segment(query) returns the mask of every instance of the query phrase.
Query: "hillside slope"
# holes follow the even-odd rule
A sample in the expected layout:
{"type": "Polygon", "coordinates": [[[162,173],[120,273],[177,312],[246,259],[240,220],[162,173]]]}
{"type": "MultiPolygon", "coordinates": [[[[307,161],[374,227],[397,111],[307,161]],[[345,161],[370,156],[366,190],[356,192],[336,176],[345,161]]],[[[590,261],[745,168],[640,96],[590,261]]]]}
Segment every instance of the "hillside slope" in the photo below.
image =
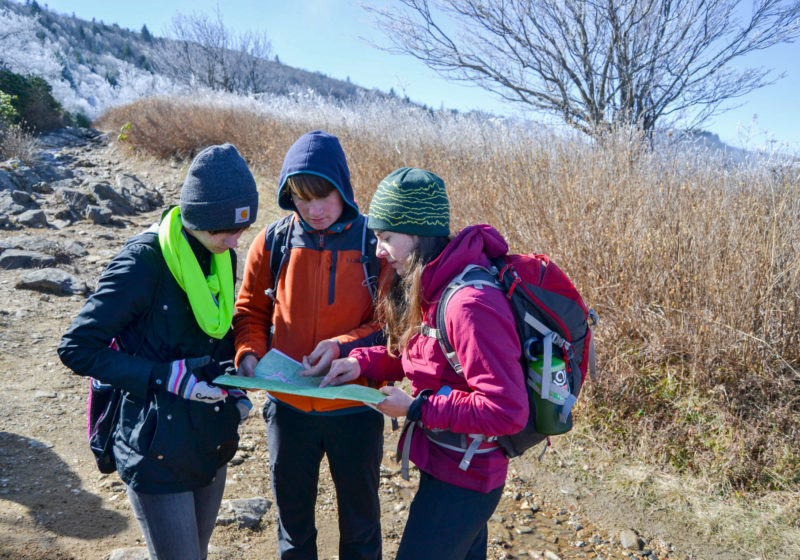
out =
{"type": "MultiPolygon", "coordinates": [[[[174,41],[153,35],[147,30],[134,31],[100,21],[91,21],[50,11],[35,2],[22,4],[11,0],[0,0],[0,66],[5,65],[16,73],[40,75],[51,84],[56,98],[71,112],[81,112],[93,120],[101,115],[107,108],[148,96],[169,94],[184,91],[193,86],[174,73],[174,68],[163,59],[174,41]]],[[[350,82],[329,77],[321,73],[302,70],[280,63],[276,57],[272,60],[260,60],[264,77],[258,88],[259,93],[286,95],[310,92],[335,99],[350,100],[365,96],[385,96],[381,92],[365,89],[350,82]]]]}

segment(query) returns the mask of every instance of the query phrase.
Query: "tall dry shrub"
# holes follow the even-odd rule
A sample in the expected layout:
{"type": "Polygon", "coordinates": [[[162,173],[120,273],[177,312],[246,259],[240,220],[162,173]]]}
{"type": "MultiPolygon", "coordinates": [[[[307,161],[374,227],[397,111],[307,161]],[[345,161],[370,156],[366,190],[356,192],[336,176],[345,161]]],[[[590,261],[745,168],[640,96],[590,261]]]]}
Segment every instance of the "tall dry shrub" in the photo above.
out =
{"type": "Polygon", "coordinates": [[[37,142],[35,137],[21,126],[5,126],[0,122],[0,158],[5,159],[16,158],[31,166],[34,163],[37,150],[37,142]]]}
{"type": "Polygon", "coordinates": [[[367,102],[348,107],[311,97],[249,99],[220,96],[145,100],[109,111],[99,123],[110,130],[131,122],[127,140],[134,149],[163,157],[189,157],[209,143],[234,142],[251,164],[276,177],[285,151],[302,132],[322,127],[339,136],[347,153],[358,203],[365,210],[379,180],[398,166],[430,168],[445,180],[451,200],[454,229],[476,222],[491,223],[505,235],[513,251],[548,253],[566,271],[601,318],[597,333],[600,382],[587,384],[579,409],[579,430],[633,455],[685,472],[701,473],[734,489],[796,488],[800,480],[800,184],[797,167],[778,159],[732,164],[713,153],[666,141],[655,148],[633,130],[616,130],[599,142],[498,120],[460,115],[433,114],[398,103],[367,102]]]}

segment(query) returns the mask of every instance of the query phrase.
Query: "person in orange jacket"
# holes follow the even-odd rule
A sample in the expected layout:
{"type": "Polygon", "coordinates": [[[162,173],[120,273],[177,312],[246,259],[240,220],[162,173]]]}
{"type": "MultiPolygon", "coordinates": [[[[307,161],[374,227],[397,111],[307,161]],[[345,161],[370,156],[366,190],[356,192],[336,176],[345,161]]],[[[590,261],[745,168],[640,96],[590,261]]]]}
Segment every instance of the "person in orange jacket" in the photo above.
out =
{"type": "MultiPolygon", "coordinates": [[[[380,265],[374,254],[375,239],[355,201],[345,154],[337,138],[319,129],[303,135],[286,152],[278,186],[278,205],[294,214],[269,225],[255,239],[249,250],[234,319],[236,362],[240,375],[251,376],[257,363],[271,347],[305,364],[311,374],[325,373],[334,359],[346,356],[352,348],[374,345],[382,336],[374,315],[374,289],[380,265]],[[273,258],[273,251],[285,251],[281,259],[273,258]],[[374,264],[369,267],[364,256],[371,255],[374,264]]],[[[383,415],[356,401],[331,400],[271,392],[264,410],[269,446],[271,483],[279,518],[278,541],[281,560],[317,558],[314,515],[321,458],[326,454],[337,495],[340,535],[339,560],[379,559],[382,555],[378,490],[383,441],[383,415]]]]}

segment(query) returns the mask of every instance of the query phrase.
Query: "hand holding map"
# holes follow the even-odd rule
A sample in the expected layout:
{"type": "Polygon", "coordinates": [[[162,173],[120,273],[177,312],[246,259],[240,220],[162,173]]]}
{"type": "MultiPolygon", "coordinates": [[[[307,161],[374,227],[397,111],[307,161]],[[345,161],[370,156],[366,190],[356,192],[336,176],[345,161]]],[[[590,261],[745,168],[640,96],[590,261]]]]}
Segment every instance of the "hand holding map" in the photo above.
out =
{"type": "Polygon", "coordinates": [[[254,371],[255,377],[246,377],[231,375],[223,375],[216,378],[213,383],[220,385],[256,389],[264,389],[268,391],[329,399],[343,399],[359,401],[369,405],[375,405],[385,399],[386,395],[375,389],[359,385],[349,384],[319,388],[322,377],[305,377],[297,374],[304,369],[303,365],[277,350],[272,349],[260,360],[254,371]]]}

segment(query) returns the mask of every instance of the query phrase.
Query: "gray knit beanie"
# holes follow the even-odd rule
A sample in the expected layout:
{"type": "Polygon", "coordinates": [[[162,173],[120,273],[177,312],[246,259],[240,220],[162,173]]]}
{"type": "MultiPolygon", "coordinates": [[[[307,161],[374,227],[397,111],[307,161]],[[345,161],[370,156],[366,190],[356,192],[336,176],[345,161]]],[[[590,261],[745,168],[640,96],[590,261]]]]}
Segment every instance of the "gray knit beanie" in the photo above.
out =
{"type": "Polygon", "coordinates": [[[443,180],[431,172],[416,168],[403,167],[394,171],[381,181],[374,194],[370,204],[368,218],[368,228],[375,230],[390,231],[419,236],[449,236],[449,202],[443,180]]]}
{"type": "Polygon", "coordinates": [[[192,230],[226,230],[247,227],[255,221],[258,208],[258,194],[255,181],[245,161],[233,145],[227,143],[222,145],[212,145],[202,150],[192,161],[180,193],[180,201],[181,219],[184,226],[192,230]]]}

